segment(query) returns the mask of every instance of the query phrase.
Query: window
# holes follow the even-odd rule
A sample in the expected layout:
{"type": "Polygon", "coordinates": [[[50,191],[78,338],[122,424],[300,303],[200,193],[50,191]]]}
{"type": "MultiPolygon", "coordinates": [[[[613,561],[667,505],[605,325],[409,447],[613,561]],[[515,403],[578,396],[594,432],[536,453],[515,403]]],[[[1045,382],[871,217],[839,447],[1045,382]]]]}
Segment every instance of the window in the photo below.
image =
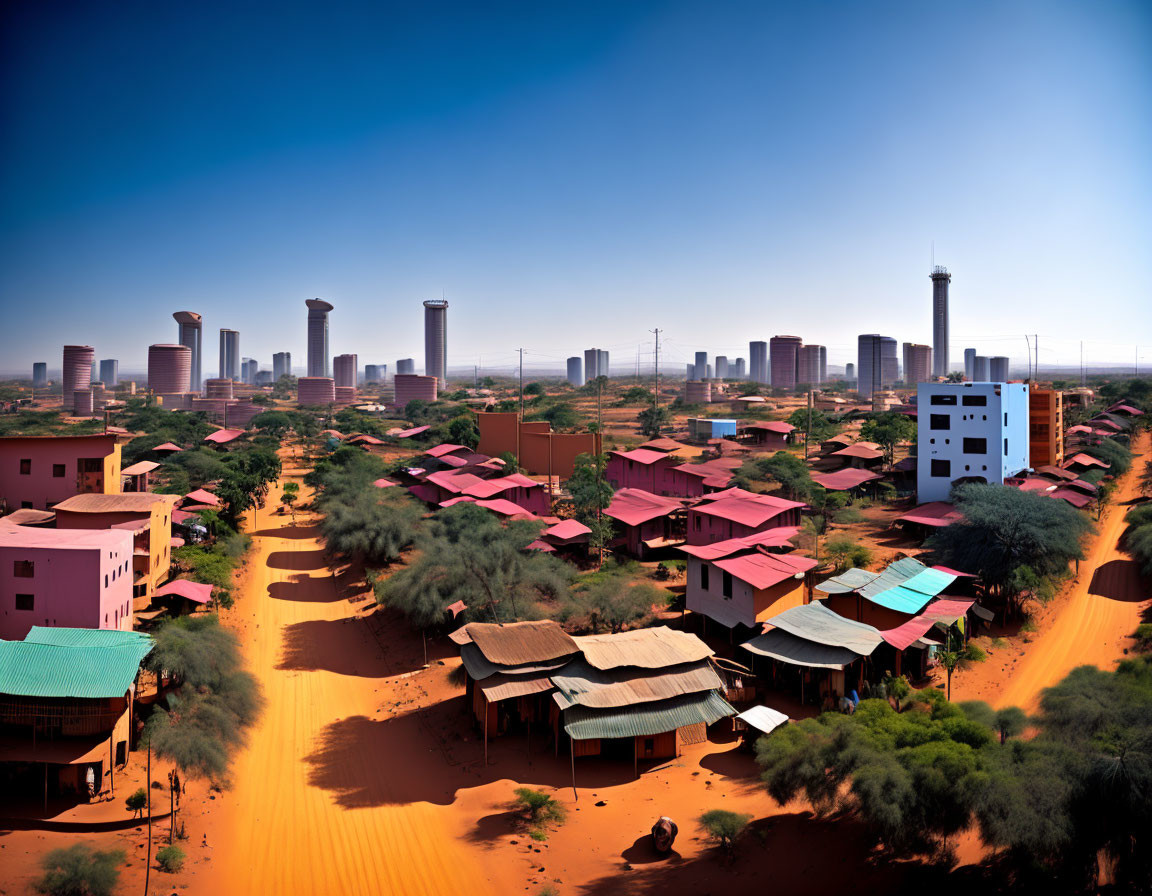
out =
{"type": "Polygon", "coordinates": [[[21,501],[21,509],[31,509],[33,506],[31,501],[21,501]]]}
{"type": "Polygon", "coordinates": [[[722,593],[725,598],[731,598],[733,589],[732,580],[732,575],[725,571],[722,574],[722,593]]]}
{"type": "Polygon", "coordinates": [[[930,430],[950,430],[950,423],[951,419],[950,415],[944,414],[930,414],[930,430]]]}
{"type": "Polygon", "coordinates": [[[709,589],[709,567],[706,563],[702,563],[701,567],[700,580],[701,587],[704,591],[709,589]]]}
{"type": "Polygon", "coordinates": [[[951,465],[949,460],[944,460],[932,459],[931,464],[930,473],[932,477],[950,477],[951,473],[950,469],[951,465]]]}
{"type": "Polygon", "coordinates": [[[695,522],[695,530],[700,531],[702,527],[702,520],[699,514],[694,518],[695,522]]]}
{"type": "Polygon", "coordinates": [[[104,586],[106,589],[109,585],[109,575],[105,573],[104,578],[104,586]]]}
{"type": "Polygon", "coordinates": [[[935,394],[930,397],[930,402],[932,405],[943,406],[955,406],[957,403],[957,396],[954,394],[935,394]]]}
{"type": "Polygon", "coordinates": [[[34,561],[22,561],[18,560],[13,562],[13,573],[14,577],[23,578],[30,578],[34,577],[34,561]]]}
{"type": "Polygon", "coordinates": [[[21,475],[31,475],[31,464],[32,462],[30,458],[20,459],[19,466],[19,471],[21,475]]]}
{"type": "Polygon", "coordinates": [[[65,464],[52,464],[52,476],[55,478],[64,478],[66,474],[66,469],[65,464]]]}
{"type": "Polygon", "coordinates": [[[963,442],[963,452],[966,454],[987,454],[987,438],[964,437],[963,442]]]}
{"type": "Polygon", "coordinates": [[[15,595],[15,607],[17,610],[32,611],[34,608],[34,596],[31,594],[18,594],[15,595]]]}
{"type": "Polygon", "coordinates": [[[964,395],[962,399],[963,406],[987,406],[987,395],[972,394],[970,395],[964,395]]]}
{"type": "Polygon", "coordinates": [[[1004,456],[1007,457],[1008,455],[1008,440],[1006,437],[1004,440],[1004,456]]]}

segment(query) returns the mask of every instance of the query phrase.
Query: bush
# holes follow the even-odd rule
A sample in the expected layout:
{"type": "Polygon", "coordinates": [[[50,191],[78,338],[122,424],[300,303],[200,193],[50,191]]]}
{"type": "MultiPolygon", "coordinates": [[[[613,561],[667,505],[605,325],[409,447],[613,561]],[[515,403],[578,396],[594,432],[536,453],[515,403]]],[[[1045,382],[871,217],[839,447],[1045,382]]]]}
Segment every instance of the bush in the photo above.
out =
{"type": "Polygon", "coordinates": [[[701,815],[698,822],[710,838],[716,841],[725,852],[730,853],[734,846],[735,841],[745,829],[752,816],[748,814],[737,813],[726,810],[712,810],[701,815]]]}
{"type": "Polygon", "coordinates": [[[835,563],[837,572],[842,572],[851,567],[866,568],[872,559],[871,551],[865,546],[846,538],[837,538],[828,542],[825,547],[825,551],[828,557],[835,563]]]}
{"type": "Polygon", "coordinates": [[[1140,652],[1152,650],[1152,623],[1145,623],[1138,626],[1133,636],[1136,640],[1136,647],[1140,652]]]}
{"type": "Polygon", "coordinates": [[[174,845],[170,845],[159,849],[156,855],[157,864],[160,869],[168,873],[176,873],[182,869],[185,859],[185,852],[179,847],[174,845]]]}
{"type": "Polygon", "coordinates": [[[531,835],[534,839],[543,840],[547,838],[547,825],[558,824],[565,822],[567,815],[566,809],[553,797],[541,791],[526,787],[516,788],[513,807],[524,814],[531,835]]]}
{"type": "Polygon", "coordinates": [[[45,873],[33,886],[37,892],[54,896],[107,896],[112,893],[119,877],[119,865],[125,861],[125,853],[120,850],[101,852],[92,850],[90,846],[79,843],[69,847],[52,850],[40,861],[45,873]]]}
{"type": "Polygon", "coordinates": [[[147,804],[147,792],[144,788],[140,788],[125,800],[125,807],[135,813],[138,813],[146,808],[147,804]]]}

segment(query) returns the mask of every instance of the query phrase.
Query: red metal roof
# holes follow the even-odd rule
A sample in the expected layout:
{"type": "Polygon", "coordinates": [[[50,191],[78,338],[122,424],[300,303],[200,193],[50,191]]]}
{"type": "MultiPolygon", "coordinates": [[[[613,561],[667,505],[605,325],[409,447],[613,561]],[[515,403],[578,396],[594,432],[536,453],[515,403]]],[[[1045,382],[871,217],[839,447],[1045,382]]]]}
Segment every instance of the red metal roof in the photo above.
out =
{"type": "Polygon", "coordinates": [[[184,579],[176,579],[162,586],[155,591],[153,597],[160,597],[170,595],[176,595],[198,603],[205,604],[211,601],[213,585],[197,583],[184,579]]]}
{"type": "Polygon", "coordinates": [[[326,429],[321,431],[321,434],[330,435],[340,440],[344,440],[344,436],[340,432],[333,429],[326,429]]]}
{"type": "Polygon", "coordinates": [[[1111,468],[1109,464],[1089,455],[1082,453],[1078,453],[1071,458],[1065,461],[1063,466],[1067,469],[1074,465],[1087,466],[1097,466],[1104,469],[1111,468]]]}
{"type": "Polygon", "coordinates": [[[929,604],[922,612],[920,616],[949,624],[967,613],[974,603],[975,599],[941,599],[929,604]]]}
{"type": "Polygon", "coordinates": [[[409,492],[414,496],[427,503],[437,503],[439,499],[439,493],[435,487],[426,483],[421,483],[409,487],[409,492]]]}
{"type": "Polygon", "coordinates": [[[747,430],[761,430],[783,434],[789,434],[795,430],[794,426],[783,421],[768,421],[766,422],[757,422],[746,424],[743,428],[747,430]]]}
{"type": "Polygon", "coordinates": [[[349,444],[359,444],[382,445],[386,444],[384,441],[368,434],[359,434],[348,439],[349,444]]]}
{"type": "Polygon", "coordinates": [[[1110,413],[1121,412],[1131,414],[1129,415],[1139,416],[1143,414],[1141,410],[1125,403],[1118,403],[1111,406],[1106,411],[1110,413]]]}
{"type": "Polygon", "coordinates": [[[170,442],[165,442],[155,447],[152,451],[170,451],[174,452],[183,451],[183,448],[170,442]]]}
{"type": "Polygon", "coordinates": [[[1068,487],[1060,487],[1053,491],[1048,493],[1051,498],[1063,500],[1080,510],[1092,504],[1093,497],[1082,492],[1068,487]]]}
{"type": "Polygon", "coordinates": [[[880,631],[881,638],[898,650],[904,650],[917,641],[933,627],[937,620],[926,615],[921,614],[909,620],[896,628],[880,631]]]}
{"type": "Polygon", "coordinates": [[[651,449],[666,452],[672,452],[680,449],[686,446],[672,439],[663,437],[650,440],[640,445],[640,449],[651,449]]]}
{"type": "Polygon", "coordinates": [[[665,451],[643,448],[639,448],[629,451],[614,451],[608,452],[612,455],[620,457],[639,464],[648,465],[662,460],[666,460],[670,457],[665,451]]]}
{"type": "Polygon", "coordinates": [[[908,513],[898,517],[898,520],[933,527],[944,527],[963,518],[950,502],[930,502],[916,508],[908,513]]]}
{"type": "Polygon", "coordinates": [[[502,516],[536,520],[536,516],[524,508],[506,499],[498,498],[489,500],[477,499],[467,496],[459,496],[440,503],[440,507],[449,507],[459,503],[466,502],[474,503],[478,506],[492,511],[502,516]]]}
{"type": "Polygon", "coordinates": [[[399,485],[397,483],[385,478],[374,480],[373,485],[380,488],[386,488],[399,485]]]}
{"type": "Polygon", "coordinates": [[[831,452],[831,456],[836,456],[863,459],[875,459],[884,457],[883,452],[864,443],[856,443],[839,450],[831,452]]]}
{"type": "Polygon", "coordinates": [[[121,470],[121,475],[134,476],[146,474],[160,467],[160,464],[150,461],[140,461],[121,470]]]}
{"type": "Polygon", "coordinates": [[[781,555],[752,552],[745,554],[713,561],[714,565],[759,590],[767,588],[806,572],[816,566],[816,561],[810,558],[793,555],[781,555]]]}
{"type": "Polygon", "coordinates": [[[386,435],[398,438],[410,438],[425,432],[430,429],[430,425],[424,425],[409,429],[399,429],[395,428],[387,431],[386,435]]]}
{"type": "Polygon", "coordinates": [[[773,496],[753,493],[736,487],[702,497],[693,507],[695,511],[750,526],[758,527],[768,520],[790,509],[807,506],[801,502],[791,501],[773,496]]]}
{"type": "Polygon", "coordinates": [[[1051,465],[1043,465],[1036,468],[1036,472],[1042,475],[1055,477],[1059,479],[1071,481],[1077,479],[1077,474],[1059,467],[1051,465]]]}
{"type": "Polygon", "coordinates": [[[544,530],[543,535],[549,537],[564,540],[568,540],[590,534],[591,531],[589,527],[575,519],[566,519],[544,530]]]}
{"type": "Polygon", "coordinates": [[[543,552],[554,553],[556,549],[555,547],[548,543],[539,539],[537,539],[527,544],[526,549],[531,550],[537,550],[543,552]]]}
{"type": "Polygon", "coordinates": [[[226,444],[242,436],[246,435],[246,431],[241,429],[221,429],[207,435],[204,439],[205,442],[210,442],[216,444],[226,444]]]}
{"type": "Polygon", "coordinates": [[[800,532],[799,527],[776,527],[739,538],[729,539],[706,545],[687,545],[679,547],[679,550],[704,560],[714,560],[736,553],[761,547],[783,547],[790,546],[790,540],[800,532]]]}
{"type": "Polygon", "coordinates": [[[832,473],[811,473],[811,479],[828,490],[845,491],[855,488],[865,483],[883,478],[881,474],[866,470],[851,468],[846,468],[832,473]]]}
{"type": "Polygon", "coordinates": [[[683,509],[683,504],[680,500],[655,495],[641,489],[631,488],[624,488],[616,491],[604,514],[629,526],[639,525],[649,520],[658,518],[683,509]]]}
{"type": "Polygon", "coordinates": [[[437,485],[454,494],[462,494],[470,486],[485,481],[473,474],[465,472],[459,472],[452,470],[446,470],[429,473],[426,478],[427,482],[437,485]]]}
{"type": "Polygon", "coordinates": [[[197,489],[184,496],[184,499],[200,504],[205,504],[214,507],[219,506],[220,502],[219,498],[209,491],[202,489],[197,489]]]}
{"type": "Polygon", "coordinates": [[[442,443],[427,450],[425,454],[434,458],[438,458],[461,451],[465,451],[469,450],[464,446],[448,443],[442,443]]]}

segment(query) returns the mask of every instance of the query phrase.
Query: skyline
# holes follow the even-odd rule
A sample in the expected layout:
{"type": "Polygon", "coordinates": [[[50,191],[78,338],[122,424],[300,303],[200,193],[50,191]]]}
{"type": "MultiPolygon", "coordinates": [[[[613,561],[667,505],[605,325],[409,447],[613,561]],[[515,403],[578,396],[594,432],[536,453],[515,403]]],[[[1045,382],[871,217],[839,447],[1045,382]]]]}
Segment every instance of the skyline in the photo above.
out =
{"type": "Polygon", "coordinates": [[[1024,364],[1024,332],[1041,334],[1041,366],[1077,367],[1082,334],[1087,365],[1131,366],[1141,336],[1141,366],[1152,365],[1152,211],[1152,123],[1131,111],[1152,106],[1152,10],[1142,3],[980,5],[960,11],[901,4],[780,11],[754,5],[648,4],[438,11],[341,3],[322,13],[293,5],[275,22],[251,10],[206,6],[195,16],[140,4],[99,11],[36,5],[6,9],[0,223],[0,371],[27,375],[36,360],[57,368],[63,344],[86,343],[127,371],[143,367],[148,344],[176,342],[172,312],[188,309],[204,315],[206,378],[220,328],[239,330],[242,353],[269,369],[274,351],[306,357],[305,299],[330,300],[330,354],[355,353],[365,364],[423,357],[423,300],[449,300],[448,367],[510,367],[522,345],[530,362],[556,368],[591,345],[611,351],[614,370],[651,362],[651,328],[662,328],[661,366],[673,373],[697,351],[748,358],[748,341],[789,333],[828,347],[830,367],[855,361],[855,336],[876,331],[907,343],[932,343],[931,265],[951,271],[950,361],[956,369],[967,346],[1024,364]]]}

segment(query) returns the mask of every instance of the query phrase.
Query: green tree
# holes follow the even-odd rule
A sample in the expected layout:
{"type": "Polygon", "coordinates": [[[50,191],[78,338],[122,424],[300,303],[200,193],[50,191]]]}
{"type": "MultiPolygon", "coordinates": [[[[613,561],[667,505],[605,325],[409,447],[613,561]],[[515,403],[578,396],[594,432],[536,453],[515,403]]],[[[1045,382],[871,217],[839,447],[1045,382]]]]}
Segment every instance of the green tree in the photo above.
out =
{"type": "Polygon", "coordinates": [[[602,556],[603,549],[613,534],[612,520],[602,513],[610,504],[615,491],[604,475],[607,463],[607,456],[603,454],[598,455],[582,454],[575,457],[573,473],[565,484],[572,497],[574,517],[592,530],[589,539],[590,549],[602,556]]]}
{"type": "Polygon", "coordinates": [[[558,431],[574,429],[580,425],[581,419],[573,406],[566,402],[554,402],[531,416],[531,419],[548,421],[553,429],[558,431]]]}
{"type": "Polygon", "coordinates": [[[374,567],[385,566],[397,561],[416,539],[423,511],[410,495],[399,489],[381,489],[370,486],[364,490],[350,493],[344,490],[322,493],[315,506],[323,515],[320,525],[320,532],[330,553],[374,567]]]}
{"type": "Polygon", "coordinates": [[[524,394],[533,396],[545,394],[545,389],[543,384],[539,382],[529,382],[524,388],[524,394]]]}
{"type": "Polygon", "coordinates": [[[290,480],[282,486],[281,502],[291,515],[293,522],[295,522],[295,516],[296,502],[299,496],[299,484],[290,480]]]}
{"type": "Polygon", "coordinates": [[[113,892],[120,875],[119,866],[124,863],[126,856],[123,850],[96,851],[86,844],[78,843],[71,846],[52,850],[42,858],[41,865],[45,874],[34,883],[35,891],[52,896],[110,896],[113,892]]]}
{"type": "Polygon", "coordinates": [[[636,582],[626,575],[613,574],[600,578],[585,588],[574,589],[562,609],[561,616],[566,621],[577,621],[597,633],[603,628],[613,633],[620,632],[628,625],[651,617],[655,610],[665,608],[671,600],[671,592],[647,582],[636,582]]]}
{"type": "Polygon", "coordinates": [[[666,406],[652,404],[642,409],[637,416],[641,433],[651,439],[659,438],[668,428],[671,424],[671,413],[666,406]]]}
{"type": "Polygon", "coordinates": [[[176,873],[182,869],[185,859],[185,852],[179,847],[171,844],[158,850],[156,857],[158,867],[163,871],[167,873],[176,873]]]}
{"type": "MultiPolygon", "coordinates": [[[[842,427],[835,423],[824,411],[813,409],[811,413],[811,444],[817,444],[839,433],[842,427]]],[[[808,433],[809,421],[809,412],[805,407],[791,413],[785,421],[791,425],[799,432],[808,433]]]]}
{"type": "Polygon", "coordinates": [[[827,557],[834,563],[836,572],[840,573],[852,567],[861,568],[866,568],[872,559],[871,551],[865,546],[846,537],[840,537],[826,543],[825,550],[827,557]]]}
{"type": "Polygon", "coordinates": [[[146,808],[147,804],[148,793],[145,788],[141,787],[129,796],[125,801],[125,807],[133,812],[133,817],[138,817],[141,811],[146,808]]]}
{"type": "Polygon", "coordinates": [[[503,526],[493,513],[472,503],[460,503],[438,512],[416,540],[417,555],[409,565],[375,584],[377,602],[401,611],[415,627],[423,629],[443,621],[446,607],[463,600],[470,620],[513,621],[546,615],[540,604],[554,601],[567,590],[571,574],[566,564],[542,552],[526,549],[539,536],[540,523],[532,521],[512,521],[503,526]]]}
{"type": "Polygon", "coordinates": [[[894,451],[897,445],[911,442],[915,440],[917,433],[916,423],[906,415],[895,412],[885,412],[871,417],[862,423],[861,432],[862,439],[877,443],[884,451],[887,463],[892,464],[894,451]]]}
{"type": "Polygon", "coordinates": [[[802,459],[786,451],[779,451],[772,455],[765,457],[755,457],[744,462],[733,479],[733,484],[745,489],[758,482],[774,481],[780,484],[785,495],[792,500],[807,501],[813,496],[817,487],[811,478],[808,467],[802,459]]]}
{"type": "Polygon", "coordinates": [[[564,806],[552,796],[536,789],[521,787],[514,791],[513,809],[521,813],[534,839],[541,840],[546,839],[548,825],[561,824],[566,820],[567,812],[564,806]]]}
{"type": "Polygon", "coordinates": [[[1083,557],[1082,540],[1092,529],[1092,524],[1084,515],[1062,501],[1055,501],[1045,496],[1008,487],[980,484],[964,484],[953,488],[953,499],[962,519],[940,530],[928,543],[938,563],[979,575],[986,585],[1000,595],[1015,612],[1021,612],[1022,587],[1030,577],[1020,572],[1024,566],[1042,580],[1066,573],[1070,563],[1083,557]]]}
{"type": "Polygon", "coordinates": [[[480,435],[475,416],[469,410],[448,420],[447,429],[448,440],[453,444],[462,445],[470,449],[475,450],[479,444],[480,435]]]}
{"type": "Polygon", "coordinates": [[[716,809],[707,812],[700,816],[699,821],[700,826],[711,839],[717,842],[723,852],[730,857],[734,851],[735,842],[746,828],[753,817],[749,814],[736,813],[731,811],[716,809]]]}
{"type": "Polygon", "coordinates": [[[267,433],[277,440],[282,439],[292,427],[292,419],[287,413],[280,411],[265,411],[252,419],[249,425],[258,432],[267,433]]]}

